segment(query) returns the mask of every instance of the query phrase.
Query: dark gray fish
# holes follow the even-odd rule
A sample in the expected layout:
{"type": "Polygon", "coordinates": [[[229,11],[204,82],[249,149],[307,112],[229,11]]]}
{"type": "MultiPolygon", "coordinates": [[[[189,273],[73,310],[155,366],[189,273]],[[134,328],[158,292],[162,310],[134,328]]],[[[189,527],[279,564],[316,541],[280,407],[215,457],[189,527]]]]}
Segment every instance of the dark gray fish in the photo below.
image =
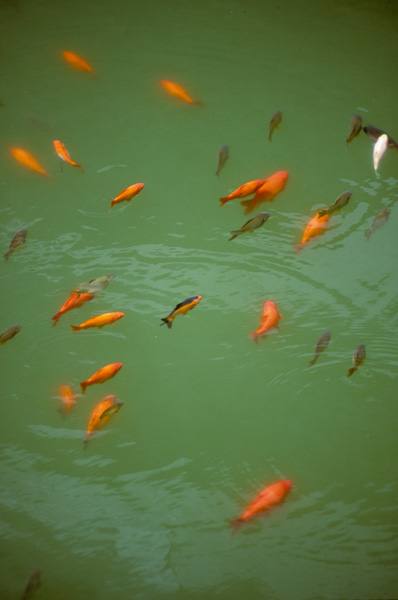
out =
{"type": "Polygon", "coordinates": [[[30,575],[25,588],[23,595],[21,596],[21,600],[30,600],[38,589],[40,588],[41,584],[41,569],[36,567],[30,575]]]}
{"type": "Polygon", "coordinates": [[[316,361],[320,353],[323,352],[328,345],[331,337],[331,333],[329,331],[325,331],[327,332],[322,333],[317,342],[315,350],[314,358],[309,362],[309,366],[312,366],[316,361]]]}
{"type": "Polygon", "coordinates": [[[360,115],[356,114],[354,114],[351,119],[351,127],[350,132],[346,140],[346,144],[352,141],[356,136],[358,136],[362,128],[362,119],[360,115]]]}
{"type": "Polygon", "coordinates": [[[359,344],[361,345],[358,345],[354,352],[352,359],[354,366],[355,367],[350,368],[348,372],[347,377],[350,377],[358,368],[358,367],[362,365],[366,357],[365,347],[363,344],[359,344]]]}
{"type": "Polygon", "coordinates": [[[0,334],[0,344],[3,345],[13,337],[20,331],[22,326],[18,324],[17,324],[10,327],[0,334]]]}
{"type": "Polygon", "coordinates": [[[368,241],[370,237],[375,230],[381,227],[388,221],[391,210],[387,208],[379,212],[375,218],[370,228],[370,229],[365,232],[365,237],[366,237],[368,241]]]}
{"type": "Polygon", "coordinates": [[[277,111],[272,117],[270,122],[269,131],[269,138],[268,136],[269,141],[271,141],[272,135],[274,130],[279,127],[280,122],[281,124],[282,118],[282,113],[281,111],[277,111]]]}
{"type": "Polygon", "coordinates": [[[340,209],[346,205],[349,201],[351,197],[353,191],[347,190],[340,195],[331,206],[325,209],[322,209],[318,210],[318,216],[321,217],[326,215],[327,214],[331,214],[335,211],[340,209]]]}
{"type": "Polygon", "coordinates": [[[10,244],[8,252],[4,255],[5,260],[7,261],[9,257],[13,252],[19,248],[25,243],[27,234],[27,229],[23,229],[21,230],[15,234],[10,244]]]}
{"type": "Polygon", "coordinates": [[[398,143],[390,136],[383,131],[373,126],[369,125],[369,126],[364,127],[364,131],[368,136],[369,138],[375,142],[379,139],[381,135],[385,134],[388,138],[388,147],[392,149],[398,150],[398,143]]]}
{"type": "Polygon", "coordinates": [[[222,145],[218,151],[217,156],[217,169],[216,174],[218,177],[220,170],[224,167],[225,163],[229,156],[229,150],[228,145],[222,145]]]}
{"type": "Polygon", "coordinates": [[[247,221],[239,230],[231,231],[232,236],[229,241],[234,239],[239,235],[246,232],[253,232],[257,228],[261,226],[266,222],[270,215],[266,212],[262,212],[264,213],[260,213],[247,221]]]}

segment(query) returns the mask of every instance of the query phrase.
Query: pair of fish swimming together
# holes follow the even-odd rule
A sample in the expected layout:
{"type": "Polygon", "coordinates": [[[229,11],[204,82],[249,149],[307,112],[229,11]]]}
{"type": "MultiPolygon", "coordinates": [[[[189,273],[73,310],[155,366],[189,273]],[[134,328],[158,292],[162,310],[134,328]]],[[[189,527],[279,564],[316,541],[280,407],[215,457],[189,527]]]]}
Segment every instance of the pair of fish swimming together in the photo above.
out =
{"type": "MultiPolygon", "coordinates": [[[[347,377],[351,377],[354,372],[362,365],[366,357],[365,346],[362,344],[358,345],[353,354],[352,361],[354,366],[350,368],[348,372],[347,377]]],[[[322,333],[317,342],[313,359],[310,361],[309,366],[314,365],[318,358],[321,353],[328,347],[331,336],[331,332],[327,331],[322,333]]]]}

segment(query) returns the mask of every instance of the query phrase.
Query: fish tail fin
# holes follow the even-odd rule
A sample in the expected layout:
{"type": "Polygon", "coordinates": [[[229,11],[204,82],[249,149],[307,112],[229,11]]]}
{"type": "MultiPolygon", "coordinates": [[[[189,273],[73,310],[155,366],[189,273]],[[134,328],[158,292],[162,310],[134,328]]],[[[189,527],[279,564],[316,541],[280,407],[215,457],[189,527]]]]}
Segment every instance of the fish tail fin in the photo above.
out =
{"type": "Polygon", "coordinates": [[[249,337],[254,340],[257,345],[258,343],[258,335],[257,335],[254,333],[250,334],[249,333],[249,337]]]}
{"type": "Polygon", "coordinates": [[[293,247],[296,253],[296,254],[303,249],[304,245],[303,243],[297,243],[299,244],[295,244],[293,247]]]}
{"type": "Polygon", "coordinates": [[[232,520],[229,523],[232,528],[231,535],[232,538],[240,528],[242,526],[243,522],[240,518],[232,520]]]}
{"type": "Polygon", "coordinates": [[[9,257],[9,253],[8,252],[4,255],[5,261],[7,261],[9,257]]]}
{"type": "Polygon", "coordinates": [[[80,326],[77,326],[71,325],[69,326],[73,329],[72,330],[74,334],[77,330],[78,332],[80,328],[80,326]]]}
{"type": "Polygon", "coordinates": [[[357,369],[357,367],[353,367],[351,368],[350,368],[348,372],[347,377],[350,377],[357,369]]]}
{"type": "Polygon", "coordinates": [[[238,231],[233,231],[229,232],[233,235],[229,238],[229,242],[230,241],[234,239],[240,234],[240,230],[236,230],[238,231]]]}
{"type": "Polygon", "coordinates": [[[369,239],[371,235],[371,231],[370,229],[366,231],[364,235],[365,235],[366,238],[369,242],[369,239]]]}
{"type": "Polygon", "coordinates": [[[314,365],[317,359],[317,357],[315,357],[310,361],[308,366],[310,366],[314,365]]]}
{"type": "Polygon", "coordinates": [[[159,324],[162,325],[166,324],[169,329],[171,329],[172,325],[172,320],[171,322],[167,316],[166,318],[162,318],[163,323],[159,324]]]}
{"type": "Polygon", "coordinates": [[[199,100],[198,100],[191,102],[195,105],[202,106],[204,106],[204,105],[203,101],[199,100]]]}
{"type": "Polygon", "coordinates": [[[228,197],[221,197],[220,199],[219,197],[220,204],[221,202],[220,207],[221,207],[230,200],[229,199],[228,197]]]}
{"type": "Polygon", "coordinates": [[[88,385],[86,381],[80,383],[82,391],[83,396],[85,393],[85,391],[88,385]]]}
{"type": "Polygon", "coordinates": [[[246,215],[252,212],[254,209],[256,205],[255,201],[254,203],[252,198],[247,200],[244,200],[240,202],[241,205],[245,207],[245,209],[244,214],[246,215]]]}
{"type": "Polygon", "coordinates": [[[54,315],[52,318],[54,322],[53,321],[52,327],[55,327],[58,322],[60,318],[60,316],[54,315]]]}

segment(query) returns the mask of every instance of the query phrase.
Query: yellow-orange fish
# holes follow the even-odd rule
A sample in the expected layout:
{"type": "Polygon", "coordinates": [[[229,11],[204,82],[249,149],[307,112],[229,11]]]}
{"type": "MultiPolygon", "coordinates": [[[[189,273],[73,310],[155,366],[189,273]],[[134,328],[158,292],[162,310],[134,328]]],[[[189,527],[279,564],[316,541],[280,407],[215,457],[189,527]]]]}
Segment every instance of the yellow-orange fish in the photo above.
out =
{"type": "Polygon", "coordinates": [[[94,73],[92,68],[87,61],[78,55],[70,51],[63,51],[62,54],[63,57],[67,63],[78,71],[87,72],[94,76],[94,73]]]}
{"type": "Polygon", "coordinates": [[[178,84],[174,82],[167,80],[161,80],[161,83],[164,89],[170,94],[190,104],[203,105],[203,101],[196,101],[191,98],[185,90],[178,84]]]}
{"type": "Polygon", "coordinates": [[[278,321],[284,317],[279,313],[275,303],[272,301],[266,301],[264,305],[263,312],[261,319],[261,323],[257,330],[249,336],[257,342],[259,337],[265,337],[270,330],[276,328],[278,325],[278,321]]]}
{"type": "Polygon", "coordinates": [[[60,397],[62,402],[62,407],[60,408],[60,412],[65,415],[69,412],[70,409],[76,405],[77,401],[76,395],[71,390],[70,386],[61,385],[59,388],[60,397]]]}
{"type": "Polygon", "coordinates": [[[75,162],[70,158],[70,155],[68,151],[64,145],[60,140],[53,140],[53,145],[58,156],[63,160],[73,166],[80,168],[83,173],[82,165],[75,162]]]}
{"type": "Polygon", "coordinates": [[[104,426],[119,409],[123,406],[123,402],[116,402],[115,395],[108,395],[96,405],[91,414],[88,425],[84,445],[86,447],[89,440],[94,432],[104,426]]]}
{"type": "Polygon", "coordinates": [[[144,183],[136,183],[126,188],[111,201],[111,205],[110,210],[116,204],[126,201],[128,202],[142,190],[144,186],[144,183]]]}
{"type": "Polygon", "coordinates": [[[10,149],[14,159],[26,167],[39,173],[45,176],[50,179],[52,179],[43,168],[32,155],[32,154],[25,150],[21,148],[14,147],[10,149]]]}
{"type": "Polygon", "coordinates": [[[101,328],[108,324],[112,324],[116,321],[124,316],[124,312],[108,312],[110,313],[105,313],[93,317],[84,322],[79,325],[71,325],[72,330],[75,332],[84,329],[92,328],[96,327],[101,328]]]}
{"type": "Polygon", "coordinates": [[[296,251],[300,250],[313,238],[323,233],[327,227],[330,218],[330,214],[328,213],[320,217],[318,213],[310,220],[305,229],[300,243],[295,245],[294,247],[296,251]]]}
{"type": "Polygon", "coordinates": [[[99,384],[103,383],[109,379],[114,377],[123,365],[123,363],[117,362],[106,365],[96,372],[88,379],[80,384],[81,386],[83,396],[87,387],[95,384],[99,384]]]}
{"type": "Polygon", "coordinates": [[[266,181],[262,179],[257,179],[248,182],[240,186],[228,195],[224,197],[219,198],[220,203],[221,201],[220,207],[221,207],[230,200],[238,198],[243,198],[250,195],[258,190],[266,181]]]}
{"type": "Polygon", "coordinates": [[[244,214],[248,214],[253,211],[256,206],[265,201],[272,201],[285,187],[288,177],[288,171],[278,171],[267,178],[257,190],[253,198],[251,199],[241,201],[241,205],[245,207],[244,214]]]}

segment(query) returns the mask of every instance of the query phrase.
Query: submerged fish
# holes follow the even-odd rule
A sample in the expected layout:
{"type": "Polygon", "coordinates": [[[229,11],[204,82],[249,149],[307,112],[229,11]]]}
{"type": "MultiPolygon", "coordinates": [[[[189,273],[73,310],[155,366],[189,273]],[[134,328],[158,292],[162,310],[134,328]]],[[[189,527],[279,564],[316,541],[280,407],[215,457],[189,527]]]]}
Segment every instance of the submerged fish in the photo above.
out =
{"type": "Polygon", "coordinates": [[[339,210],[346,205],[349,201],[352,195],[352,191],[348,190],[340,195],[331,206],[325,209],[319,209],[317,213],[319,217],[325,216],[327,214],[331,214],[337,210],[339,210]]]}
{"type": "Polygon", "coordinates": [[[95,296],[94,294],[86,293],[79,294],[76,292],[72,292],[68,299],[64,303],[56,314],[52,318],[54,322],[52,326],[54,327],[57,323],[62,315],[68,311],[77,308],[81,306],[86,302],[91,301],[95,296]]]}
{"type": "Polygon", "coordinates": [[[129,201],[141,191],[144,187],[144,183],[137,183],[133,184],[118,194],[111,202],[111,209],[116,204],[120,203],[124,201],[129,201]]]}
{"type": "Polygon", "coordinates": [[[354,366],[355,367],[350,368],[348,372],[347,377],[350,377],[358,368],[358,367],[362,365],[366,357],[365,347],[363,344],[359,344],[361,345],[358,345],[354,352],[352,359],[354,366]]]}
{"type": "Polygon", "coordinates": [[[197,296],[190,297],[182,302],[176,305],[176,306],[170,313],[166,318],[162,318],[163,323],[161,325],[167,324],[168,328],[171,329],[173,320],[180,314],[184,316],[200,302],[203,297],[199,295],[195,295],[197,296]]]}
{"type": "Polygon", "coordinates": [[[21,600],[30,600],[34,595],[36,591],[40,588],[41,584],[41,569],[37,567],[32,572],[29,577],[22,596],[21,595],[21,600]]]}
{"type": "Polygon", "coordinates": [[[26,241],[27,234],[27,230],[26,229],[22,229],[15,234],[11,241],[8,252],[4,255],[5,260],[7,261],[9,257],[13,252],[21,247],[26,241]]]}
{"type": "Polygon", "coordinates": [[[314,358],[309,362],[309,366],[310,366],[314,365],[317,359],[321,352],[323,352],[328,345],[331,337],[331,333],[329,331],[325,331],[327,332],[322,333],[317,342],[315,350],[314,358]]]}
{"type": "Polygon", "coordinates": [[[0,334],[0,345],[4,344],[12,338],[21,330],[22,326],[18,324],[17,324],[10,327],[0,334]]]}
{"type": "Polygon", "coordinates": [[[100,315],[95,316],[77,326],[71,325],[72,330],[75,332],[84,329],[95,327],[101,328],[107,324],[112,324],[116,321],[124,316],[124,312],[110,312],[108,313],[104,313],[100,315]]]}
{"type": "Polygon", "coordinates": [[[76,395],[74,395],[70,387],[71,386],[67,386],[62,385],[59,387],[60,397],[62,402],[62,406],[59,411],[65,415],[66,415],[72,407],[76,405],[77,401],[76,395]]]}
{"type": "Polygon", "coordinates": [[[167,80],[161,80],[161,83],[164,89],[170,94],[190,104],[203,105],[203,101],[194,101],[182,87],[178,84],[174,82],[167,80]]]}
{"type": "Polygon", "coordinates": [[[295,245],[294,247],[297,252],[303,248],[311,239],[323,233],[327,227],[330,218],[330,214],[326,214],[321,217],[317,214],[310,220],[305,229],[300,243],[295,245]]]}
{"type": "Polygon", "coordinates": [[[375,171],[377,171],[380,162],[386,151],[388,143],[388,138],[387,134],[382,134],[377,140],[374,146],[373,153],[373,162],[375,171]]]}
{"type": "MultiPolygon", "coordinates": [[[[364,131],[368,136],[371,139],[376,142],[380,137],[381,135],[385,134],[385,132],[373,126],[369,125],[369,126],[364,127],[364,131]]],[[[388,147],[395,150],[398,150],[398,144],[392,137],[387,134],[386,134],[388,138],[388,147]]]]}
{"type": "Polygon", "coordinates": [[[216,176],[218,176],[220,171],[225,164],[225,163],[229,156],[229,150],[228,145],[222,145],[218,151],[217,156],[217,167],[216,176]]]}
{"type": "Polygon", "coordinates": [[[272,301],[266,301],[264,305],[263,312],[261,319],[261,323],[257,330],[254,333],[250,334],[250,338],[254,339],[257,343],[259,337],[263,337],[267,335],[270,330],[276,328],[278,325],[278,321],[284,317],[279,313],[275,303],[272,301]]]}
{"type": "Polygon", "coordinates": [[[229,238],[229,241],[234,239],[239,235],[246,232],[253,232],[257,228],[261,226],[266,222],[270,215],[266,212],[262,212],[247,221],[240,229],[235,231],[231,231],[232,237],[229,238]]]}
{"type": "Polygon", "coordinates": [[[80,383],[83,396],[87,387],[96,384],[100,384],[114,377],[122,367],[124,363],[116,362],[107,365],[103,367],[96,372],[89,378],[85,381],[80,383]]]}
{"type": "Polygon", "coordinates": [[[381,210],[374,219],[374,220],[370,228],[370,229],[365,232],[365,237],[366,237],[368,241],[370,237],[375,230],[381,227],[388,221],[391,210],[387,208],[382,210],[381,210]]]}
{"type": "Polygon", "coordinates": [[[271,141],[272,135],[274,130],[279,127],[280,122],[281,124],[282,118],[282,113],[281,111],[277,111],[272,117],[270,123],[269,130],[269,134],[268,138],[271,143],[271,141]]]}
{"type": "Polygon", "coordinates": [[[350,132],[346,140],[346,144],[352,141],[356,136],[358,136],[362,128],[362,119],[360,115],[356,114],[354,114],[351,119],[351,125],[350,132]]]}
{"type": "Polygon", "coordinates": [[[88,442],[95,431],[102,427],[110,420],[112,416],[118,412],[123,405],[123,402],[116,402],[115,395],[108,395],[96,405],[91,414],[88,425],[84,445],[85,448],[88,442]]]}
{"type": "Polygon", "coordinates": [[[237,188],[227,196],[219,198],[221,203],[220,207],[221,207],[230,200],[238,198],[243,198],[252,194],[256,192],[266,181],[262,179],[257,179],[248,182],[242,185],[237,188]]]}
{"type": "Polygon", "coordinates": [[[62,142],[58,140],[54,140],[53,143],[54,148],[58,156],[63,160],[73,166],[80,168],[83,173],[82,165],[75,162],[71,159],[68,151],[62,142]]]}
{"type": "Polygon", "coordinates": [[[253,198],[251,199],[241,201],[240,204],[245,207],[244,214],[248,214],[254,210],[260,203],[267,201],[272,201],[285,187],[288,177],[288,171],[278,171],[266,179],[262,185],[257,190],[253,198]]]}
{"type": "Polygon", "coordinates": [[[97,293],[106,288],[109,284],[116,276],[113,274],[108,274],[91,280],[84,284],[74,292],[79,294],[86,293],[90,293],[92,294],[97,293]]]}
{"type": "Polygon", "coordinates": [[[79,71],[88,72],[94,76],[94,73],[92,68],[87,61],[78,55],[69,51],[65,51],[61,53],[63,57],[69,65],[79,71]]]}
{"type": "Polygon", "coordinates": [[[18,148],[14,147],[16,148],[11,148],[11,152],[14,158],[20,163],[26,167],[39,173],[45,176],[50,179],[52,179],[43,168],[32,155],[32,154],[22,148],[18,148]]]}

